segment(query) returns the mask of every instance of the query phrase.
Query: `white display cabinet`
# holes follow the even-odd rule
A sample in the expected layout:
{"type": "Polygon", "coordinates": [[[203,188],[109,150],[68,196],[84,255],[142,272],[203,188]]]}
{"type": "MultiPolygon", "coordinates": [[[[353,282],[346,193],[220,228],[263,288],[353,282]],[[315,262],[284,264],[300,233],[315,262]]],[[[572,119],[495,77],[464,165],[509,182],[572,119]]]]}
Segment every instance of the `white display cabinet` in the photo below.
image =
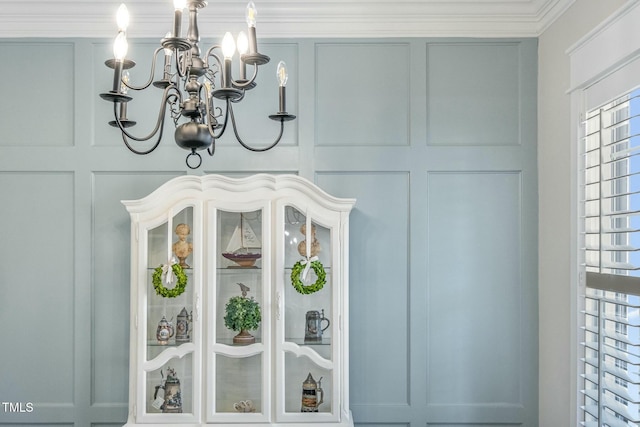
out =
{"type": "Polygon", "coordinates": [[[129,417],[126,426],[284,425],[354,426],[349,406],[348,363],[348,237],[349,215],[355,200],[332,197],[310,182],[297,176],[260,174],[238,180],[218,175],[184,176],[172,179],[142,199],[123,202],[131,217],[131,303],[129,417]],[[241,319],[248,319],[248,328],[241,332],[241,319]]]}

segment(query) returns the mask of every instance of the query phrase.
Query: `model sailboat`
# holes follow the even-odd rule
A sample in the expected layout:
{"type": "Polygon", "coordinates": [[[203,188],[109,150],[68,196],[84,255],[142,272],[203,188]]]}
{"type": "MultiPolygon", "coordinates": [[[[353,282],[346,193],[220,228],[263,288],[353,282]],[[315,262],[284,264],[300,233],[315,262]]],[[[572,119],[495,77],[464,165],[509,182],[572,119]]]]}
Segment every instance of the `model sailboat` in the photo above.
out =
{"type": "Polygon", "coordinates": [[[248,222],[244,220],[242,213],[240,216],[240,222],[234,231],[225,252],[221,253],[224,257],[234,262],[241,267],[253,267],[255,263],[261,256],[261,243],[259,239],[248,222]]]}

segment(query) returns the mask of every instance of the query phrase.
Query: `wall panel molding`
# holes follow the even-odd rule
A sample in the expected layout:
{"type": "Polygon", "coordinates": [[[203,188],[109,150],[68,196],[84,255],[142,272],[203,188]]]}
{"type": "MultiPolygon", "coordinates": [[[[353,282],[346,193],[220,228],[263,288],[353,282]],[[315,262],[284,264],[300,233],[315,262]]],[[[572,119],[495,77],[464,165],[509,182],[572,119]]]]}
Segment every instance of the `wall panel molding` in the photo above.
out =
{"type": "MultiPolygon", "coordinates": [[[[142,197],[171,177],[184,174],[220,173],[239,177],[257,173],[295,173],[314,181],[331,194],[358,200],[351,215],[350,292],[350,400],[356,424],[364,426],[437,426],[506,425],[537,426],[537,269],[536,75],[537,42],[533,39],[429,39],[425,38],[325,39],[271,39],[266,45],[273,62],[282,54],[290,70],[297,125],[285,130],[285,143],[266,153],[250,153],[231,141],[220,141],[214,157],[204,156],[202,170],[188,171],[183,160],[188,153],[175,145],[169,133],[157,151],[145,157],[130,153],[107,124],[113,114],[97,94],[110,87],[111,76],[103,63],[112,39],[0,40],[0,53],[22,42],[40,52],[60,48],[70,62],[71,86],[24,85],[24,99],[52,98],[68,90],[72,93],[66,119],[50,124],[51,146],[1,140],[0,191],[0,218],[7,223],[0,251],[0,271],[0,291],[11,290],[11,311],[0,298],[0,325],[21,318],[31,339],[46,333],[40,328],[57,320],[64,325],[55,330],[54,358],[29,344],[20,359],[0,353],[0,379],[16,369],[27,395],[0,383],[0,395],[20,399],[54,395],[48,387],[61,386],[55,407],[43,405],[24,419],[0,413],[0,427],[21,423],[103,427],[123,425],[127,417],[129,321],[129,217],[119,201],[142,197]],[[453,144],[491,112],[480,111],[467,124],[431,115],[443,105],[438,97],[457,94],[466,105],[480,105],[502,115],[500,101],[486,99],[486,92],[473,92],[473,84],[495,87],[496,56],[509,65],[496,71],[508,81],[501,96],[519,111],[506,114],[508,136],[496,126],[485,126],[476,145],[453,144]],[[495,268],[495,257],[512,266],[492,274],[474,269],[481,260],[495,268]],[[450,224],[479,217],[482,227],[459,230],[450,224]],[[447,69],[462,66],[483,71],[464,79],[447,69]],[[51,359],[73,372],[57,378],[51,359]],[[481,245],[491,232],[499,237],[502,245],[481,245]],[[446,144],[432,143],[434,128],[446,144]],[[473,358],[483,358],[488,374],[477,371],[481,363],[473,358]],[[516,364],[532,368],[517,374],[516,364]],[[493,328],[493,332],[474,330],[482,325],[493,328]],[[470,336],[446,336],[447,330],[470,336]],[[21,287],[7,288],[6,283],[21,283],[21,287]],[[440,78],[427,80],[435,69],[440,78]],[[493,352],[510,348],[505,356],[493,352]],[[330,69],[341,61],[340,71],[330,69]],[[496,370],[502,361],[506,370],[496,370]]],[[[259,118],[250,132],[270,138],[273,130],[259,118]]],[[[275,99],[255,93],[258,109],[277,107],[275,99]]],[[[276,78],[266,70],[263,87],[276,78]]],[[[1,120],[15,120],[11,110],[1,120]]],[[[34,61],[26,51],[21,62],[34,61]]]]}
{"type": "Polygon", "coordinates": [[[2,77],[0,81],[0,90],[6,102],[0,103],[0,126],[2,133],[0,140],[0,147],[36,148],[41,147],[67,147],[73,145],[74,115],[74,42],[63,40],[50,41],[30,40],[18,40],[0,43],[0,56],[7,59],[3,62],[2,77]],[[46,64],[47,74],[43,77],[42,68],[34,64],[46,64]],[[33,95],[29,95],[29,87],[34,91],[33,95]]]}

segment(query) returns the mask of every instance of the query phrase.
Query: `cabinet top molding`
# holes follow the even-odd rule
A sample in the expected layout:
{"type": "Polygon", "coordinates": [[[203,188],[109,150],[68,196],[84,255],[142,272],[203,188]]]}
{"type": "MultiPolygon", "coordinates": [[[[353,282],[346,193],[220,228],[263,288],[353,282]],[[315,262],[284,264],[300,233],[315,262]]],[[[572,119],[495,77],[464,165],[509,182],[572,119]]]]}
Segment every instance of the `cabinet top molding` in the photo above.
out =
{"type": "Polygon", "coordinates": [[[286,174],[281,175],[259,174],[241,178],[235,178],[214,174],[200,176],[192,175],[179,176],[168,181],[146,196],[137,200],[121,200],[130,214],[139,213],[148,209],[150,205],[163,205],[172,204],[181,199],[185,199],[185,193],[190,197],[197,198],[204,196],[214,198],[230,198],[234,193],[243,192],[255,193],[256,198],[273,199],[275,191],[284,196],[294,194],[304,195],[322,206],[338,211],[349,212],[357,200],[350,198],[341,198],[330,195],[318,186],[305,178],[296,175],[286,174]]]}

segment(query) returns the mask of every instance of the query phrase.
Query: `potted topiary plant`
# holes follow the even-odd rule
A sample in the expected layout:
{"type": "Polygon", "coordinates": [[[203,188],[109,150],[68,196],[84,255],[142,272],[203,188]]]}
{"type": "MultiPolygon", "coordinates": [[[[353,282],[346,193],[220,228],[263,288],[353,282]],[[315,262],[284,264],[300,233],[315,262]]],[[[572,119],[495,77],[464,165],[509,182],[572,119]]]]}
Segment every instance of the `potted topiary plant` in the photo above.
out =
{"type": "Polygon", "coordinates": [[[250,344],[255,342],[255,337],[247,331],[258,329],[261,319],[261,313],[259,303],[252,297],[247,297],[247,292],[250,289],[241,283],[239,283],[243,295],[231,297],[226,305],[224,321],[226,327],[239,333],[233,338],[233,342],[237,344],[250,344]]]}

